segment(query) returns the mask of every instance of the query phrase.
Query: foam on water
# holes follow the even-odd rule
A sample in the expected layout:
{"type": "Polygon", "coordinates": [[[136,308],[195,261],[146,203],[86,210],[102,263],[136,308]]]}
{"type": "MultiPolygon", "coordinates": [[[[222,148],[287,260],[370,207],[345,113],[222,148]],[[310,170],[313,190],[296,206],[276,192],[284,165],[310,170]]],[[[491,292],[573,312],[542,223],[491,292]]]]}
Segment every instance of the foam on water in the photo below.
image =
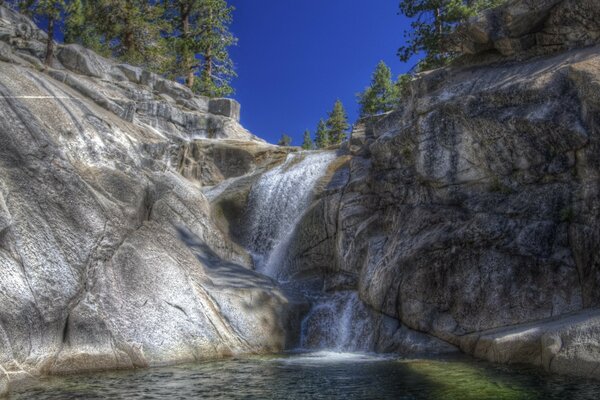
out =
{"type": "Polygon", "coordinates": [[[254,257],[257,270],[271,277],[278,278],[284,263],[284,258],[295,227],[310,203],[313,193],[313,189],[318,180],[325,174],[328,165],[336,157],[334,152],[301,152],[294,154],[289,154],[285,162],[281,165],[264,174],[254,185],[249,196],[249,205],[251,225],[248,246],[254,257]]]}

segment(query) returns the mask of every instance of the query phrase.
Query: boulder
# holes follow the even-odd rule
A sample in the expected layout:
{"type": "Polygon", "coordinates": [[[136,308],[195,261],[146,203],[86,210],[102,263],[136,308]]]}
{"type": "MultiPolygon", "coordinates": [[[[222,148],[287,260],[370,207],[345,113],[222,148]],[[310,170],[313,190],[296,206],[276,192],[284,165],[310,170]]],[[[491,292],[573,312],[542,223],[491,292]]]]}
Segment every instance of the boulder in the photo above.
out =
{"type": "Polygon", "coordinates": [[[451,47],[464,54],[477,54],[494,50],[505,56],[517,56],[546,54],[566,49],[591,45],[600,43],[600,6],[596,0],[548,0],[534,1],[510,0],[505,5],[487,11],[459,27],[449,40],[451,47]]]}
{"type": "Polygon", "coordinates": [[[550,372],[566,375],[573,375],[591,378],[600,379],[600,347],[598,341],[600,333],[600,311],[596,309],[591,309],[558,318],[471,334],[460,338],[461,349],[467,353],[492,362],[511,364],[524,363],[542,367],[550,372]]]}
{"type": "Polygon", "coordinates": [[[209,102],[209,112],[217,115],[221,115],[230,118],[238,122],[240,118],[240,104],[232,99],[211,99],[209,102]]]}

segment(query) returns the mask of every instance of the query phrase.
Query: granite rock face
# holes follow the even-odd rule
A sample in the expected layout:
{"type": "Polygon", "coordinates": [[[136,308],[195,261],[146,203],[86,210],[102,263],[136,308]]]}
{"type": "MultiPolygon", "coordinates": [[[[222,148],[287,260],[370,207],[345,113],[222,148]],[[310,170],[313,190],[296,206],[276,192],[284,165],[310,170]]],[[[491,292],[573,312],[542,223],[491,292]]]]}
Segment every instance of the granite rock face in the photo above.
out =
{"type": "MultiPolygon", "coordinates": [[[[357,125],[319,195],[298,226],[286,261],[290,279],[318,280],[327,291],[357,290],[363,302],[415,330],[424,332],[461,347],[466,352],[498,362],[529,362],[559,373],[600,377],[597,309],[600,305],[600,247],[600,179],[600,46],[590,46],[521,61],[506,59],[501,63],[456,66],[421,74],[412,82],[411,93],[396,111],[368,119],[357,125]],[[539,349],[531,358],[507,355],[501,346],[463,346],[465,338],[486,337],[488,331],[523,324],[537,325],[535,339],[511,338],[512,345],[539,349]],[[590,318],[576,324],[569,315],[584,312],[590,318]],[[558,319],[559,330],[545,329],[547,319],[558,319]]],[[[539,12],[541,25],[555,24],[558,12],[578,12],[585,16],[595,15],[600,7],[599,2],[564,2],[514,2],[501,12],[539,12]]],[[[514,33],[522,28],[516,16],[509,18],[517,26],[505,28],[514,33]]],[[[571,42],[567,47],[590,44],[587,40],[571,42]]],[[[591,24],[590,37],[596,34],[591,24]]]]}
{"type": "MultiPolygon", "coordinates": [[[[58,46],[56,63],[46,71],[40,70],[44,35],[27,19],[0,6],[0,396],[9,384],[22,376],[148,366],[189,361],[232,354],[282,351],[286,343],[289,301],[274,281],[250,270],[250,256],[220,229],[209,203],[194,180],[181,176],[178,159],[193,138],[204,138],[207,148],[220,148],[219,138],[245,141],[247,148],[267,146],[239,125],[239,104],[227,99],[212,100],[194,95],[186,88],[135,67],[114,63],[76,45],[58,46]]],[[[219,177],[243,171],[231,167],[219,177]]]]}
{"type": "Polygon", "coordinates": [[[450,40],[450,44],[458,51],[467,54],[475,54],[492,51],[497,52],[504,56],[527,56],[545,54],[568,49],[592,45],[600,42],[600,11],[596,0],[510,0],[503,6],[486,11],[481,15],[470,20],[458,29],[450,40]]]}

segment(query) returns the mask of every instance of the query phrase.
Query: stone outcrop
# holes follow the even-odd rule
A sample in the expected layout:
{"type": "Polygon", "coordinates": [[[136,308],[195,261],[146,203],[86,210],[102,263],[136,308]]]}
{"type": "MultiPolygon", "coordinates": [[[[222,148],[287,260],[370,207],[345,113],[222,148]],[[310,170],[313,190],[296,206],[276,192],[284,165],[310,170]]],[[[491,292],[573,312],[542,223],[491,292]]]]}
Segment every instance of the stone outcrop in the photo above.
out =
{"type": "Polygon", "coordinates": [[[459,28],[449,42],[454,49],[465,54],[476,54],[492,51],[497,52],[504,56],[522,56],[541,55],[600,43],[600,11],[596,0],[510,0],[504,5],[495,9],[491,9],[472,19],[459,28]]]}
{"type": "Polygon", "coordinates": [[[290,152],[295,152],[299,148],[285,147],[248,141],[234,140],[223,140],[219,141],[205,140],[195,140],[181,146],[177,159],[179,173],[202,186],[213,186],[222,182],[227,179],[236,178],[245,175],[267,170],[283,162],[290,152]]]}
{"type": "Polygon", "coordinates": [[[586,310],[570,315],[566,315],[556,319],[544,320],[533,323],[496,329],[464,336],[460,338],[460,346],[467,353],[483,359],[499,363],[511,363],[530,364],[543,367],[547,370],[553,372],[572,374],[589,378],[598,378],[598,373],[600,353],[600,312],[596,310],[586,310]]]}
{"type": "MultiPolygon", "coordinates": [[[[412,82],[411,93],[395,111],[360,122],[324,184],[323,189],[298,226],[287,257],[288,279],[319,280],[327,291],[356,289],[366,304],[417,331],[428,333],[460,347],[470,354],[500,362],[529,362],[554,372],[600,377],[597,334],[599,310],[600,166],[600,46],[576,47],[594,42],[596,18],[590,26],[583,22],[577,29],[590,29],[581,41],[564,42],[569,51],[519,61],[506,59],[501,63],[456,66],[421,74],[412,82]],[[534,334],[512,335],[511,331],[527,330],[530,326],[534,334]],[[525,356],[517,354],[533,349],[537,352],[525,356]],[[515,351],[505,352],[504,342],[515,351]],[[573,312],[587,317],[570,317],[573,312]],[[559,320],[548,325],[549,318],[559,320]]],[[[590,17],[598,13],[600,2],[551,1],[547,2],[511,2],[507,8],[491,12],[506,16],[513,24],[498,30],[516,35],[526,35],[518,29],[558,26],[557,18],[568,11],[590,17]],[[534,10],[540,23],[530,24],[534,10]]]]}
{"type": "Polygon", "coordinates": [[[259,169],[284,157],[283,153],[253,136],[239,124],[239,104],[229,99],[209,99],[192,94],[187,88],[135,67],[120,64],[75,45],[57,46],[57,60],[46,72],[41,65],[45,35],[28,19],[0,6],[0,395],[24,376],[161,365],[233,354],[281,351],[286,344],[291,303],[275,282],[251,270],[249,254],[222,232],[206,197],[198,188],[198,179],[203,184],[246,172],[246,167],[259,169]],[[209,173],[180,161],[191,159],[182,155],[198,137],[203,140],[209,173]],[[242,166],[226,165],[221,157],[238,156],[222,139],[234,140],[248,149],[242,166]]]}

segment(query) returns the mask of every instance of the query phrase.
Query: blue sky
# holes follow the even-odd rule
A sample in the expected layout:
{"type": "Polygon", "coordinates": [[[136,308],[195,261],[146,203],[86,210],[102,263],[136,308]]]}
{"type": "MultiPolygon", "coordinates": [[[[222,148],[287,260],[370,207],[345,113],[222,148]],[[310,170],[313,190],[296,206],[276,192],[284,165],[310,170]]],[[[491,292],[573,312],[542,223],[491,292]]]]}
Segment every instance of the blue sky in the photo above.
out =
{"type": "Polygon", "coordinates": [[[232,30],[239,39],[238,45],[230,50],[239,77],[232,83],[236,90],[235,97],[242,105],[242,124],[255,134],[270,142],[277,142],[283,132],[290,135],[295,145],[301,145],[303,130],[310,129],[313,133],[320,118],[324,118],[337,98],[343,101],[352,123],[356,118],[358,109],[355,95],[369,84],[372,72],[379,61],[384,60],[391,68],[394,75],[407,72],[416,61],[406,64],[400,62],[395,53],[404,41],[403,31],[409,28],[410,21],[398,14],[399,0],[229,0],[235,8],[232,30]]]}

